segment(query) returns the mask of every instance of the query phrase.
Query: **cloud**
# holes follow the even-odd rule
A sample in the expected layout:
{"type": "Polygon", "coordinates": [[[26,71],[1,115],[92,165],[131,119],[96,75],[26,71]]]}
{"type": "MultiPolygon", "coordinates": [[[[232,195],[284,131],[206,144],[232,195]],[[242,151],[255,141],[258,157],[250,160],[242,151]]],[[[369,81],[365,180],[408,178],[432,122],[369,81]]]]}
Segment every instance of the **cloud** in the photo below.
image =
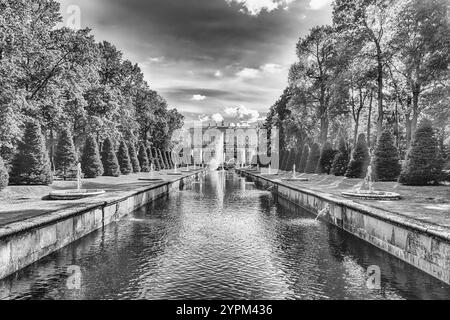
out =
{"type": "Polygon", "coordinates": [[[260,113],[256,110],[250,109],[244,106],[239,106],[237,107],[230,107],[225,109],[225,113],[227,116],[237,118],[241,120],[245,119],[245,122],[252,123],[253,123],[257,122],[260,118],[260,113]]]}
{"type": "Polygon", "coordinates": [[[218,113],[213,115],[211,116],[213,117],[211,117],[214,122],[218,123],[224,121],[224,119],[222,115],[218,113]]]}
{"type": "Polygon", "coordinates": [[[164,57],[150,57],[148,60],[149,62],[156,63],[162,62],[164,59],[164,57]]]}
{"type": "Polygon", "coordinates": [[[259,69],[249,68],[245,68],[235,74],[240,78],[247,79],[255,79],[259,77],[260,75],[260,71],[259,69]]]}
{"type": "Polygon", "coordinates": [[[223,73],[219,70],[217,70],[214,75],[216,77],[222,77],[223,75],[223,73]]]}
{"type": "Polygon", "coordinates": [[[270,64],[266,64],[262,66],[261,65],[261,70],[263,70],[265,72],[274,74],[277,73],[281,72],[283,69],[284,68],[280,65],[271,63],[270,64]]]}
{"type": "Polygon", "coordinates": [[[225,0],[230,6],[232,3],[236,3],[244,7],[240,9],[239,12],[244,13],[255,16],[259,15],[263,11],[270,12],[279,8],[288,9],[288,5],[297,0],[225,0]]]}
{"type": "Polygon", "coordinates": [[[209,121],[209,116],[205,115],[202,115],[198,117],[198,119],[200,122],[204,122],[209,121]]]}
{"type": "Polygon", "coordinates": [[[196,101],[202,101],[206,99],[206,96],[200,94],[197,94],[193,95],[191,100],[196,101]]]}
{"type": "Polygon", "coordinates": [[[309,4],[309,7],[313,10],[319,10],[331,4],[332,0],[311,0],[309,4]]]}

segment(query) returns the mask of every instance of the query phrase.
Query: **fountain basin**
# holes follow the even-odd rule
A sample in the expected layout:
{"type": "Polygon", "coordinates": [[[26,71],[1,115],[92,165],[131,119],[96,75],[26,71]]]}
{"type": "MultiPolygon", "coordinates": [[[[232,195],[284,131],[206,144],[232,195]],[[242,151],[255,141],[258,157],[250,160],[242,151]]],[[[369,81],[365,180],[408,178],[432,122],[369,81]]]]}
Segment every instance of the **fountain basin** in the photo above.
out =
{"type": "Polygon", "coordinates": [[[362,190],[364,191],[349,191],[341,193],[346,197],[349,197],[358,199],[363,200],[375,200],[386,201],[399,200],[401,199],[401,195],[393,192],[375,191],[370,191],[366,190],[366,191],[362,190]]]}
{"type": "Polygon", "coordinates": [[[76,200],[91,197],[99,196],[105,194],[105,190],[97,189],[75,189],[71,190],[68,190],[54,191],[49,194],[50,199],[55,200],[76,200]]]}

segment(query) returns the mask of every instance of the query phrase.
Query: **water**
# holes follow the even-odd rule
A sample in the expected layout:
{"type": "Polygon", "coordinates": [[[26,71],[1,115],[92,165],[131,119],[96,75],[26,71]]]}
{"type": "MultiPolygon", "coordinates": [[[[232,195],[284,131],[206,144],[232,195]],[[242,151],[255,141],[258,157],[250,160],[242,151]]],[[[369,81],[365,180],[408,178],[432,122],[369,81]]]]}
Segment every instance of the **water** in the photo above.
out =
{"type": "Polygon", "coordinates": [[[450,299],[450,287],[360,240],[330,225],[314,220],[315,216],[275,198],[266,191],[258,190],[251,182],[230,173],[213,172],[201,180],[123,219],[68,246],[5,280],[0,282],[0,298],[5,299],[450,299]],[[378,265],[382,272],[381,290],[372,290],[366,287],[366,269],[372,265],[378,265]],[[80,290],[68,290],[67,285],[67,268],[72,265],[80,266],[82,273],[80,290]]]}

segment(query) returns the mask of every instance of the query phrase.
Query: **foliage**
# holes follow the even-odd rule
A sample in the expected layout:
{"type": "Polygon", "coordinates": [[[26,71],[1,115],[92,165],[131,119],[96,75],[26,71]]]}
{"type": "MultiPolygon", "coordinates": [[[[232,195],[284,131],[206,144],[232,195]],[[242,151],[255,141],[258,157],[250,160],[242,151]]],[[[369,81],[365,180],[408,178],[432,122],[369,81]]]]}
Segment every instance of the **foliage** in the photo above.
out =
{"type": "Polygon", "coordinates": [[[360,134],[358,138],[357,144],[352,153],[350,162],[349,162],[347,170],[345,176],[349,178],[364,178],[367,174],[367,170],[370,163],[370,159],[369,150],[367,144],[366,137],[364,134],[360,134]]]}
{"type": "Polygon", "coordinates": [[[310,150],[309,146],[305,144],[304,148],[303,149],[301,158],[300,163],[298,170],[299,173],[303,173],[305,172],[308,161],[310,150]]]}
{"type": "Polygon", "coordinates": [[[56,152],[55,157],[55,169],[59,171],[65,181],[69,176],[73,176],[73,173],[76,172],[77,166],[77,155],[74,144],[73,140],[72,135],[69,129],[65,128],[60,131],[56,152]]]}
{"type": "Polygon", "coordinates": [[[141,172],[141,169],[139,161],[137,156],[136,149],[134,143],[130,143],[129,148],[128,146],[129,155],[133,170],[134,173],[138,173],[141,172]]]}
{"type": "Polygon", "coordinates": [[[417,131],[411,147],[408,153],[406,164],[400,176],[399,181],[400,183],[408,185],[425,185],[438,182],[442,175],[443,160],[440,154],[436,137],[432,126],[429,121],[423,121],[417,131]]]}
{"type": "Polygon", "coordinates": [[[120,176],[120,169],[114,146],[110,138],[106,138],[103,144],[103,148],[101,153],[101,157],[104,170],[104,176],[109,176],[116,177],[120,176]]]}
{"type": "Polygon", "coordinates": [[[133,168],[131,162],[129,154],[129,151],[126,143],[123,139],[120,143],[118,151],[118,157],[117,155],[119,166],[120,166],[120,170],[123,175],[127,175],[133,172],[133,168]]]}
{"type": "Polygon", "coordinates": [[[343,176],[346,174],[348,166],[350,159],[350,149],[347,142],[346,142],[344,138],[341,138],[339,142],[338,152],[335,156],[333,161],[332,168],[330,173],[336,176],[343,176]]]}
{"type": "Polygon", "coordinates": [[[23,185],[48,185],[53,183],[53,175],[51,171],[49,159],[41,129],[39,124],[35,122],[30,122],[26,124],[24,136],[18,147],[17,153],[13,161],[10,176],[10,184],[23,185]]]}
{"type": "Polygon", "coordinates": [[[85,178],[96,178],[103,175],[104,171],[102,162],[100,156],[98,145],[96,140],[93,135],[89,135],[86,140],[81,160],[82,170],[85,178]]]}
{"type": "Polygon", "coordinates": [[[320,173],[330,174],[330,172],[332,168],[334,158],[337,153],[337,151],[333,149],[333,147],[331,143],[330,142],[326,142],[322,149],[316,172],[317,173],[322,174],[320,173]]]}
{"type": "Polygon", "coordinates": [[[314,143],[311,148],[308,159],[306,167],[305,172],[310,174],[316,172],[316,169],[320,159],[320,146],[318,143],[314,143]]]}
{"type": "Polygon", "coordinates": [[[5,166],[2,158],[0,156],[0,191],[4,189],[8,184],[9,182],[9,175],[5,166]]]}
{"type": "Polygon", "coordinates": [[[385,130],[382,134],[378,140],[374,153],[373,165],[373,169],[377,180],[382,181],[395,181],[398,179],[401,169],[399,161],[399,157],[397,148],[395,147],[392,135],[389,130],[385,130]]]}

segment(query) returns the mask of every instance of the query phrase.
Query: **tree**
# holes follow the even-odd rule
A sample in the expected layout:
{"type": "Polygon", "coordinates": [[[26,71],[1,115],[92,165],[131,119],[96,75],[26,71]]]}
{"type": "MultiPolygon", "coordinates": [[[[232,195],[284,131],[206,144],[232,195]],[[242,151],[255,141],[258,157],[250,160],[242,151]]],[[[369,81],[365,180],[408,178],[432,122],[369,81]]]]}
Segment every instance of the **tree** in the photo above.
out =
{"type": "Polygon", "coordinates": [[[299,61],[292,66],[290,70],[289,79],[291,84],[296,87],[302,86],[308,100],[315,104],[316,108],[316,117],[320,124],[320,142],[323,143],[328,139],[331,91],[331,83],[332,62],[335,48],[333,28],[329,26],[323,26],[313,28],[308,36],[303,39],[300,39],[297,45],[297,56],[299,61]]]}
{"type": "Polygon", "coordinates": [[[55,166],[56,170],[60,171],[64,180],[76,170],[77,162],[77,155],[74,144],[73,140],[72,135],[69,129],[65,128],[61,130],[58,141],[55,157],[55,166]]]}
{"type": "Polygon", "coordinates": [[[4,189],[7,185],[8,187],[9,180],[9,176],[7,170],[5,166],[2,158],[0,156],[0,191],[4,189]]]}
{"type": "Polygon", "coordinates": [[[304,149],[303,147],[302,155],[300,163],[298,170],[298,172],[303,173],[304,173],[306,168],[309,156],[310,149],[308,145],[305,144],[304,149]]]}
{"type": "Polygon", "coordinates": [[[93,135],[89,135],[86,140],[81,160],[82,170],[84,174],[85,178],[96,178],[103,175],[104,171],[102,162],[100,156],[98,145],[93,135]]]}
{"type": "Polygon", "coordinates": [[[294,150],[292,148],[289,152],[287,159],[286,165],[285,167],[285,171],[292,171],[295,163],[295,158],[296,154],[294,150]]]}
{"type": "Polygon", "coordinates": [[[322,150],[319,162],[317,168],[316,173],[325,173],[329,175],[332,168],[334,158],[337,152],[338,151],[334,150],[332,145],[330,142],[326,142],[322,150]]]}
{"type": "Polygon", "coordinates": [[[351,38],[359,39],[362,37],[367,45],[373,47],[374,59],[377,65],[378,116],[377,126],[378,136],[382,133],[384,116],[384,68],[386,63],[387,37],[388,33],[386,32],[389,9],[393,2],[392,0],[335,0],[333,10],[333,21],[338,33],[347,32],[351,38]]]}
{"type": "Polygon", "coordinates": [[[348,166],[350,159],[350,149],[347,142],[346,142],[344,138],[341,138],[339,142],[338,152],[335,156],[333,161],[332,168],[330,173],[336,176],[343,176],[346,174],[348,166]]]}
{"type": "Polygon", "coordinates": [[[441,80],[448,78],[448,67],[450,60],[450,25],[448,21],[448,0],[433,0],[429,1],[417,0],[398,0],[392,10],[392,38],[389,44],[393,56],[389,65],[395,75],[394,79],[398,87],[405,89],[406,97],[402,97],[397,91],[397,97],[405,109],[405,116],[407,131],[407,144],[409,147],[411,139],[415,133],[419,117],[425,106],[420,103],[423,94],[432,89],[441,80]]]}
{"type": "Polygon", "coordinates": [[[400,183],[408,185],[425,185],[438,182],[442,175],[442,170],[443,162],[439,151],[438,142],[435,136],[435,133],[431,124],[429,121],[425,120],[420,125],[417,131],[411,147],[408,153],[406,164],[400,176],[399,181],[400,183]]]}
{"type": "Polygon", "coordinates": [[[395,181],[398,179],[401,169],[399,158],[398,151],[394,143],[393,137],[389,130],[385,130],[379,138],[374,152],[373,168],[376,176],[377,180],[382,181],[395,181]]]}
{"type": "Polygon", "coordinates": [[[120,170],[123,175],[127,175],[133,172],[133,168],[130,160],[128,148],[124,140],[122,140],[119,146],[118,155],[117,157],[120,168],[120,170]]]}
{"type": "Polygon", "coordinates": [[[150,170],[150,165],[146,149],[144,145],[142,143],[139,148],[138,158],[142,173],[143,172],[149,172],[150,170]]]}
{"type": "Polygon", "coordinates": [[[347,171],[345,176],[349,178],[364,178],[367,174],[367,169],[369,165],[370,161],[370,157],[365,134],[360,134],[355,148],[352,153],[350,162],[349,162],[347,171]]]}
{"type": "Polygon", "coordinates": [[[314,143],[309,154],[309,155],[306,167],[305,172],[311,174],[311,173],[315,173],[316,171],[317,166],[320,159],[320,146],[318,143],[314,143]]]}
{"type": "Polygon", "coordinates": [[[133,143],[132,142],[129,146],[128,151],[129,149],[129,155],[134,173],[138,173],[141,172],[141,169],[139,161],[137,156],[136,149],[133,143]]]}
{"type": "Polygon", "coordinates": [[[48,185],[53,183],[53,176],[51,171],[49,159],[41,129],[39,124],[35,122],[30,122],[26,124],[24,136],[22,141],[19,145],[15,158],[13,162],[10,177],[10,183],[18,185],[48,185]]]}
{"type": "Polygon", "coordinates": [[[106,138],[106,139],[103,144],[103,149],[101,154],[102,158],[102,161],[104,169],[104,176],[111,176],[116,177],[120,176],[120,169],[117,157],[115,152],[114,147],[110,138],[106,138]]]}

